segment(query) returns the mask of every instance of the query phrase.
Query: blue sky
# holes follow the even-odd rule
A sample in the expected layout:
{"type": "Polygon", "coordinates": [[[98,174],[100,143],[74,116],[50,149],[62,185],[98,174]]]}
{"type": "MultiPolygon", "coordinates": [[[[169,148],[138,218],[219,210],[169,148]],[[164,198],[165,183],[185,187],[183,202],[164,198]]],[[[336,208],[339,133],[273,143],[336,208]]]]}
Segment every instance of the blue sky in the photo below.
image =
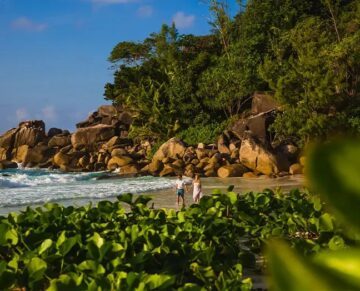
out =
{"type": "MultiPolygon", "coordinates": [[[[181,33],[206,34],[209,30],[208,20],[209,16],[207,7],[202,0],[0,0],[0,133],[17,125],[19,121],[27,119],[42,119],[46,122],[47,128],[56,127],[73,130],[75,123],[83,120],[100,105],[106,103],[103,97],[103,88],[105,83],[112,80],[112,74],[107,58],[111,50],[121,40],[143,40],[149,33],[159,31],[161,24],[175,21],[181,33]]],[[[236,11],[236,1],[232,0],[232,10],[236,11]]]]}

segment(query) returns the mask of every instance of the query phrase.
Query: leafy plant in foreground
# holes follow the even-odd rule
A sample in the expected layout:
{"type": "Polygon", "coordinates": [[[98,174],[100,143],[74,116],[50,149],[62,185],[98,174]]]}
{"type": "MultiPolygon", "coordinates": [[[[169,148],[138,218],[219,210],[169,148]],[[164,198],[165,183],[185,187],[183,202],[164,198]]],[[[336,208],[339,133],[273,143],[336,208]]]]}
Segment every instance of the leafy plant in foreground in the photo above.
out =
{"type": "Polygon", "coordinates": [[[225,194],[215,191],[213,195],[204,197],[200,203],[177,212],[172,209],[151,209],[146,206],[151,199],[145,196],[121,195],[116,202],[102,201],[95,208],[90,205],[77,208],[48,203],[42,208],[28,208],[19,214],[13,213],[0,219],[0,283],[3,289],[19,288],[24,287],[31,290],[169,290],[173,289],[186,290],[248,290],[252,288],[251,278],[243,278],[243,269],[261,272],[261,249],[269,237],[282,237],[306,254],[312,254],[324,248],[331,248],[333,238],[339,238],[346,245],[349,240],[344,236],[331,216],[323,210],[321,201],[295,189],[288,195],[268,190],[258,193],[252,192],[242,195],[232,192],[225,194]],[[131,209],[127,212],[123,206],[124,202],[131,209]]]}
{"type": "Polygon", "coordinates": [[[360,200],[360,185],[358,177],[360,170],[360,143],[356,141],[337,141],[314,148],[311,153],[309,163],[309,177],[313,187],[321,194],[344,224],[347,233],[354,241],[351,247],[345,246],[342,239],[337,236],[333,237],[329,243],[330,250],[321,252],[308,259],[303,258],[282,242],[276,241],[270,245],[268,255],[271,276],[269,279],[272,290],[282,290],[286,291],[297,290],[360,290],[360,250],[359,246],[360,236],[360,218],[358,209],[360,200]]]}

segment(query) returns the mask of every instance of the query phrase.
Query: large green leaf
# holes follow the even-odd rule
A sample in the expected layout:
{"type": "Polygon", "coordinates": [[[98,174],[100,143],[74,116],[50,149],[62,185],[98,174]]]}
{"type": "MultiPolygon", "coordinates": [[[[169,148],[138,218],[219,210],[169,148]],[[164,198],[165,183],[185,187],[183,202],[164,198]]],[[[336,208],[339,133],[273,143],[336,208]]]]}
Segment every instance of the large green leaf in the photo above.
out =
{"type": "Polygon", "coordinates": [[[272,241],[268,248],[268,264],[270,275],[268,278],[269,286],[273,291],[294,291],[317,290],[325,291],[329,290],[333,290],[326,280],[322,280],[315,272],[311,265],[294,252],[291,248],[281,241],[272,241]]]}
{"type": "Polygon", "coordinates": [[[336,281],[343,282],[344,290],[346,285],[352,285],[351,289],[356,290],[360,290],[360,249],[345,249],[345,250],[326,252],[321,253],[315,256],[314,262],[322,268],[324,268],[325,272],[329,274],[329,276],[335,277],[336,281]]]}
{"type": "Polygon", "coordinates": [[[124,194],[117,196],[118,201],[123,202],[127,204],[132,205],[133,195],[134,194],[126,193],[128,194],[124,194]]]}
{"type": "Polygon", "coordinates": [[[312,186],[316,190],[330,203],[338,216],[354,227],[360,230],[360,213],[359,209],[360,201],[360,141],[348,140],[346,141],[336,141],[316,147],[310,152],[308,166],[308,176],[312,186]]]}
{"type": "Polygon", "coordinates": [[[29,277],[34,281],[41,280],[47,268],[47,265],[45,261],[37,257],[35,257],[31,259],[27,266],[29,277]]]}
{"type": "Polygon", "coordinates": [[[62,255],[64,256],[71,251],[74,246],[79,242],[79,237],[77,234],[76,236],[68,238],[59,246],[59,250],[62,255]]]}
{"type": "Polygon", "coordinates": [[[50,248],[52,246],[53,242],[51,239],[48,239],[44,240],[40,246],[38,251],[39,255],[40,255],[50,248]]]}
{"type": "Polygon", "coordinates": [[[15,282],[15,277],[16,279],[15,273],[7,269],[7,265],[5,261],[1,261],[0,264],[0,284],[1,288],[8,288],[12,286],[15,282]]]}
{"type": "Polygon", "coordinates": [[[339,250],[344,248],[345,247],[345,243],[343,239],[339,236],[335,235],[337,236],[331,237],[333,238],[329,241],[328,246],[329,244],[329,249],[334,250],[339,250]]]}
{"type": "Polygon", "coordinates": [[[136,198],[134,202],[134,204],[138,204],[147,205],[150,200],[151,202],[152,198],[153,197],[142,195],[141,195],[137,197],[136,198]]]}
{"type": "Polygon", "coordinates": [[[319,223],[320,231],[326,231],[330,232],[334,230],[334,228],[331,215],[327,213],[324,213],[324,214],[320,216],[319,223]]]}
{"type": "Polygon", "coordinates": [[[90,240],[91,241],[98,247],[96,248],[102,248],[100,247],[104,244],[104,240],[96,231],[90,240]]]}
{"type": "Polygon", "coordinates": [[[69,274],[64,274],[59,276],[59,278],[51,280],[50,282],[50,286],[48,287],[47,291],[71,291],[82,290],[79,287],[83,280],[84,275],[82,274],[78,275],[75,273],[67,273],[69,274]]]}
{"type": "Polygon", "coordinates": [[[145,278],[144,279],[144,284],[145,282],[148,287],[149,285],[150,290],[158,289],[159,290],[169,290],[169,289],[175,282],[175,278],[174,276],[158,274],[152,274],[154,275],[149,275],[145,278]]]}
{"type": "Polygon", "coordinates": [[[10,225],[2,223],[1,225],[0,223],[0,245],[4,246],[9,244],[16,245],[18,242],[18,236],[17,231],[10,226],[10,225]]]}
{"type": "Polygon", "coordinates": [[[78,265],[78,269],[81,271],[91,271],[93,274],[100,275],[104,274],[106,271],[104,267],[100,264],[92,260],[87,260],[78,265]]]}
{"type": "Polygon", "coordinates": [[[237,193],[233,192],[228,192],[227,195],[229,197],[231,204],[235,205],[234,204],[236,203],[237,199],[237,193]]]}

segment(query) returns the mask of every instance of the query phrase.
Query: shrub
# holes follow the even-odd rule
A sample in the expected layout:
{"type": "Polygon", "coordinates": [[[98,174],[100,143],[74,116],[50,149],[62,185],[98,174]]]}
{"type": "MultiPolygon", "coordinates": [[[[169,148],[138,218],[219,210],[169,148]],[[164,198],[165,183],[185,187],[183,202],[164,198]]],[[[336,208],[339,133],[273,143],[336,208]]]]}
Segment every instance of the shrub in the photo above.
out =
{"type": "Polygon", "coordinates": [[[196,125],[188,128],[178,133],[177,136],[179,138],[185,142],[190,145],[195,145],[199,143],[204,143],[208,144],[216,142],[216,140],[219,134],[226,128],[227,124],[227,122],[224,122],[220,123],[214,123],[206,125],[196,125]]]}

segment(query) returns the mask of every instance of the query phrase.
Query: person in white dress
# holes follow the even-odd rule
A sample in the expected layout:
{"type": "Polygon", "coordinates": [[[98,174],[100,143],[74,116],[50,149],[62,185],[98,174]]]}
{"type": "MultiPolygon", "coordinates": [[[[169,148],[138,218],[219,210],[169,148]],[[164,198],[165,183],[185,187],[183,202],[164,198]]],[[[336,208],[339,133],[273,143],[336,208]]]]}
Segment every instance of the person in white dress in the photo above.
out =
{"type": "Polygon", "coordinates": [[[203,196],[202,189],[202,187],[200,177],[197,173],[193,181],[193,199],[195,203],[198,203],[203,196]]]}

